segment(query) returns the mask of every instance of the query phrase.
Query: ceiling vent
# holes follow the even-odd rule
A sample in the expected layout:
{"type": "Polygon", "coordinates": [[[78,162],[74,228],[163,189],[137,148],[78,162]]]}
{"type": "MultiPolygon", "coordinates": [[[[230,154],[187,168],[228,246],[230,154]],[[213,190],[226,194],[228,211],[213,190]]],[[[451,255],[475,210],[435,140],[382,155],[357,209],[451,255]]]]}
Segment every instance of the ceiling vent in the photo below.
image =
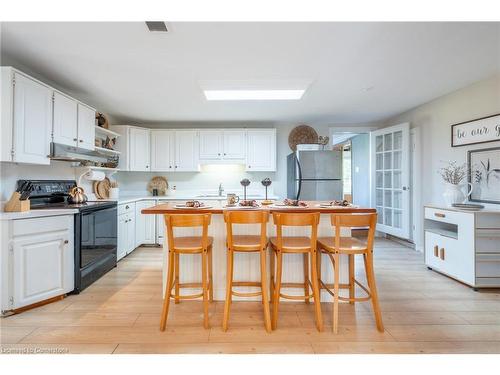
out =
{"type": "Polygon", "coordinates": [[[167,26],[166,26],[165,22],[161,21],[147,21],[145,22],[150,32],[168,32],[167,26]]]}

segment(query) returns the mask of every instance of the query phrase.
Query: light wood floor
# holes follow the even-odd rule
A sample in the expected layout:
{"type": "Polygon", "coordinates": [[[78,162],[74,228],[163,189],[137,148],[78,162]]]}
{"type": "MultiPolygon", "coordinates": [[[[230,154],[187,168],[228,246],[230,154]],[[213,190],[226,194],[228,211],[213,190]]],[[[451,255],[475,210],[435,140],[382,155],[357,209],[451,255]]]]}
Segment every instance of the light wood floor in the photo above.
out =
{"type": "MultiPolygon", "coordinates": [[[[109,273],[82,293],[52,304],[0,320],[2,353],[24,350],[81,353],[500,353],[500,290],[476,292],[461,284],[427,269],[424,265],[422,255],[388,240],[378,240],[376,244],[375,267],[386,332],[381,334],[376,330],[369,303],[343,304],[340,309],[340,327],[338,336],[331,333],[331,304],[322,305],[326,330],[320,334],[315,330],[313,306],[300,303],[281,303],[278,331],[268,334],[264,330],[260,302],[237,302],[233,304],[229,332],[223,333],[220,327],[222,318],[223,304],[218,301],[211,306],[211,330],[202,329],[201,302],[193,301],[172,305],[166,332],[160,332],[158,328],[162,301],[161,294],[161,248],[140,248],[119,263],[118,267],[109,273]]],[[[360,274],[363,270],[361,265],[356,269],[360,274]]]]}

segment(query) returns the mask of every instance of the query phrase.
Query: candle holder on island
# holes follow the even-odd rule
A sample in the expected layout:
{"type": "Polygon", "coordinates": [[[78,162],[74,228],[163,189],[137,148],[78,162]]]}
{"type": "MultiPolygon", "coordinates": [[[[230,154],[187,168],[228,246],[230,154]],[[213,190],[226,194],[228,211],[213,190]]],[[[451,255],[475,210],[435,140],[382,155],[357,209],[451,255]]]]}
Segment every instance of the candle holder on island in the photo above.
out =
{"type": "Polygon", "coordinates": [[[265,201],[264,199],[261,203],[264,205],[270,205],[274,202],[273,201],[268,199],[268,188],[272,183],[272,182],[269,177],[268,179],[266,176],[261,182],[262,184],[265,188],[265,201]]]}
{"type": "Polygon", "coordinates": [[[248,200],[247,199],[247,193],[246,195],[247,190],[247,186],[249,186],[251,182],[247,179],[245,178],[240,181],[240,184],[243,186],[244,190],[244,201],[248,200]]]}

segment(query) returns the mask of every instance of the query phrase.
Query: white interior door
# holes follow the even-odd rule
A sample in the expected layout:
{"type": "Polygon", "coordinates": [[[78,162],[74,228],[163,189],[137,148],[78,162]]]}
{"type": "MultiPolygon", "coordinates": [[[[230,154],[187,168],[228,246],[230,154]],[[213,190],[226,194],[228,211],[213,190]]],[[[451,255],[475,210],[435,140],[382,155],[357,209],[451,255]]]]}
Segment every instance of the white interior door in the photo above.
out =
{"type": "Polygon", "coordinates": [[[376,207],[378,215],[377,230],[389,234],[406,239],[410,239],[410,217],[411,213],[410,198],[410,141],[409,123],[394,126],[381,129],[371,132],[371,162],[372,180],[371,203],[376,207]]]}

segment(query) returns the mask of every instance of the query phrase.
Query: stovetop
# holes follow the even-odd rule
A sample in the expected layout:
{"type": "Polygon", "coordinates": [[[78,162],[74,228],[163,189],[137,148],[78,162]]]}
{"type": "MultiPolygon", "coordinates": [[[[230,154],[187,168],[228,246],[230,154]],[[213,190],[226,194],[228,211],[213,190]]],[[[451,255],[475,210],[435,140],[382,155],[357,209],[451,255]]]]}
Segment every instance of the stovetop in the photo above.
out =
{"type": "Polygon", "coordinates": [[[112,201],[87,201],[89,202],[78,204],[72,204],[67,202],[55,203],[47,203],[43,204],[31,205],[31,209],[76,209],[80,210],[91,209],[98,207],[107,207],[107,206],[111,207],[117,204],[116,202],[112,201]]]}
{"type": "Polygon", "coordinates": [[[90,201],[80,204],[74,204],[69,202],[68,200],[71,189],[77,186],[76,181],[72,180],[17,180],[18,187],[27,181],[31,182],[33,184],[34,188],[29,197],[31,209],[78,209],[79,211],[116,206],[118,204],[113,201],[90,201]]]}

